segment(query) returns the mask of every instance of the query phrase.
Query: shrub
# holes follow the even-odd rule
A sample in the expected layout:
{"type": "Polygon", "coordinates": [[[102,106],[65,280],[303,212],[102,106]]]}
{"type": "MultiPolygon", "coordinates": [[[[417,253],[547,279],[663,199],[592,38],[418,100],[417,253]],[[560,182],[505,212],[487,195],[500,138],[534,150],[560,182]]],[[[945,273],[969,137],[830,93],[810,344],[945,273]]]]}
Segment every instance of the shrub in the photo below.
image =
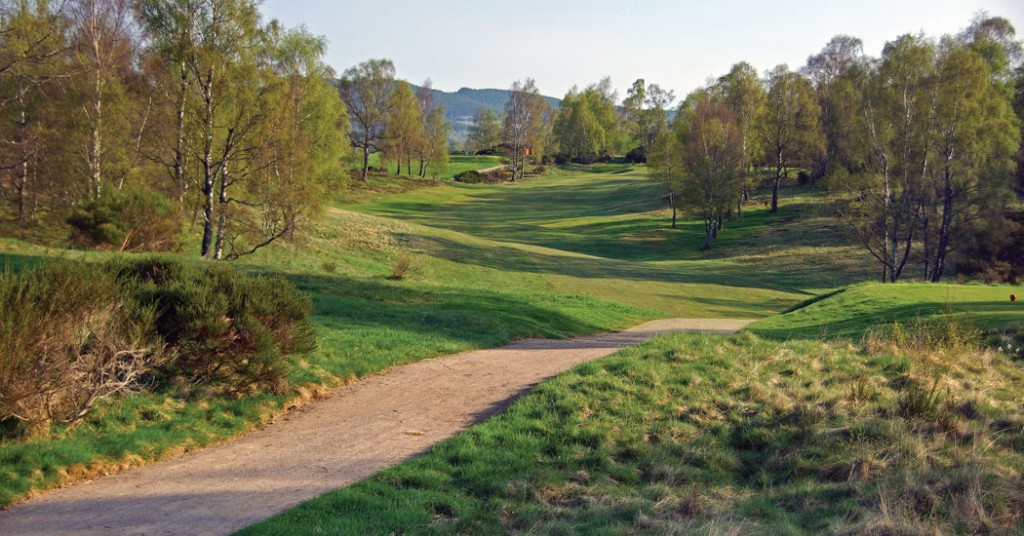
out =
{"type": "Polygon", "coordinates": [[[625,156],[625,163],[647,163],[647,158],[646,153],[643,147],[636,147],[628,152],[625,156]]]}
{"type": "Polygon", "coordinates": [[[485,175],[485,180],[490,183],[495,183],[510,180],[512,176],[510,172],[504,169],[499,169],[489,173],[485,175]]]}
{"type": "Polygon", "coordinates": [[[122,283],[133,289],[133,295],[142,307],[150,307],[156,311],[154,331],[174,352],[173,358],[154,371],[154,378],[162,384],[189,385],[206,384],[228,394],[239,395],[261,390],[279,393],[286,389],[289,369],[286,355],[310,352],[315,347],[315,337],[308,318],[312,308],[310,299],[281,277],[255,276],[245,275],[226,265],[203,265],[158,258],[115,262],[113,268],[122,283]]]}
{"type": "Polygon", "coordinates": [[[133,189],[125,191],[114,191],[97,200],[87,201],[72,209],[65,221],[72,227],[70,240],[75,246],[120,251],[173,251],[179,248],[179,237],[181,229],[181,216],[175,204],[158,192],[133,189]]]}
{"type": "Polygon", "coordinates": [[[455,181],[468,184],[478,184],[484,181],[485,176],[476,170],[468,170],[456,174],[453,178],[455,181]]]}
{"type": "Polygon", "coordinates": [[[137,387],[140,379],[149,367],[160,362],[163,356],[162,345],[149,329],[154,319],[154,310],[131,301],[112,274],[98,267],[82,263],[56,262],[30,271],[16,273],[9,271],[0,273],[0,308],[4,312],[0,327],[0,419],[13,418],[38,426],[54,421],[72,423],[84,418],[97,400],[137,387]]]}
{"type": "Polygon", "coordinates": [[[537,175],[543,175],[547,171],[546,167],[542,166],[537,166],[532,169],[532,174],[537,175]]]}
{"type": "Polygon", "coordinates": [[[418,260],[410,254],[404,253],[397,258],[395,263],[389,276],[390,280],[404,280],[415,276],[421,273],[423,268],[422,264],[418,260]]]}

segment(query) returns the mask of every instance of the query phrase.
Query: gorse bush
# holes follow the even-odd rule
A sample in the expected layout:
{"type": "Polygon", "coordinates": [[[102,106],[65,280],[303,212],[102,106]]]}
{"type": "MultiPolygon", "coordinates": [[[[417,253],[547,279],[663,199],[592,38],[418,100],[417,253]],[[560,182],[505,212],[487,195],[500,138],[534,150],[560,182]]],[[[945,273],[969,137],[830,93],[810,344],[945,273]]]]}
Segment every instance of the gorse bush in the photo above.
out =
{"type": "Polygon", "coordinates": [[[280,393],[287,388],[288,364],[285,355],[311,352],[316,342],[308,317],[312,308],[311,301],[281,277],[247,276],[226,265],[200,265],[156,258],[116,263],[113,267],[119,279],[129,288],[141,307],[149,307],[155,310],[154,331],[175,352],[173,357],[154,371],[154,377],[163,385],[185,386],[203,384],[229,394],[238,395],[264,390],[280,393]]]}
{"type": "Polygon", "coordinates": [[[86,201],[71,210],[65,221],[72,227],[71,241],[75,246],[120,251],[172,251],[178,249],[181,229],[181,216],[177,206],[160,193],[137,190],[109,192],[99,199],[86,201]]]}
{"type": "Polygon", "coordinates": [[[288,355],[311,351],[315,337],[308,319],[312,302],[282,278],[245,275],[226,265],[208,265],[153,258],[116,261],[106,265],[58,261],[26,272],[0,271],[0,388],[0,420],[15,419],[38,428],[52,422],[73,423],[85,417],[97,400],[143,387],[172,388],[187,394],[190,388],[201,385],[221,394],[240,395],[258,391],[282,392],[287,387],[288,355]]]}
{"type": "Polygon", "coordinates": [[[150,367],[164,360],[163,344],[150,329],[155,317],[153,309],[130,299],[112,274],[96,266],[69,262],[55,262],[47,266],[20,273],[0,272],[0,308],[4,312],[0,324],[0,420],[12,417],[36,427],[52,421],[70,423],[83,419],[97,400],[124,391],[136,388],[140,378],[150,367]]]}

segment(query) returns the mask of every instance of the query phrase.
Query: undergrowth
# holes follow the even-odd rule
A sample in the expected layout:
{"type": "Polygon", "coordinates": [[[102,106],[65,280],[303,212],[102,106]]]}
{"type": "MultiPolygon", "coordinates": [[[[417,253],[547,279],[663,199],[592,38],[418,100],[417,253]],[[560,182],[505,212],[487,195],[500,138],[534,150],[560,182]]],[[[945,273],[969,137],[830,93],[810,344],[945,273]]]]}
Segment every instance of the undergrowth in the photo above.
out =
{"type": "Polygon", "coordinates": [[[424,456],[391,469],[357,485],[328,494],[240,534],[533,534],[918,534],[1009,533],[1024,530],[1024,400],[1020,398],[1021,367],[1006,356],[976,344],[972,330],[950,325],[910,325],[872,333],[861,343],[809,341],[772,342],[747,333],[730,338],[698,335],[670,335],[602,361],[583,365],[532,392],[499,417],[435,447],[424,456]]]}

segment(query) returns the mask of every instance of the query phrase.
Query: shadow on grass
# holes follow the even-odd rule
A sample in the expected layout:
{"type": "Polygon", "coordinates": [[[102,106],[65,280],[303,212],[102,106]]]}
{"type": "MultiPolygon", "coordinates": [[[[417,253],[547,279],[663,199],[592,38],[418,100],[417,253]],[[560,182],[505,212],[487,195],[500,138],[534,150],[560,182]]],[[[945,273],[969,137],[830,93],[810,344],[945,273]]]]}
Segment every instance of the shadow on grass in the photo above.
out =
{"type": "MultiPolygon", "coordinates": [[[[905,323],[947,314],[962,314],[965,321],[980,329],[995,329],[1007,327],[1021,320],[1019,313],[1008,311],[1005,303],[993,301],[966,301],[953,303],[933,301],[871,309],[870,313],[834,319],[823,318],[824,315],[809,313],[803,307],[778,317],[780,322],[792,319],[787,327],[774,328],[770,326],[762,327],[755,324],[748,331],[768,339],[782,341],[793,339],[861,339],[870,327],[898,322],[905,323]],[[790,315],[798,315],[805,318],[794,318],[790,315]]],[[[835,292],[824,297],[828,298],[841,293],[835,292]]]]}
{"type": "Polygon", "coordinates": [[[549,294],[507,293],[476,289],[415,286],[411,284],[315,275],[292,275],[289,280],[312,296],[314,304],[313,320],[320,330],[321,349],[313,360],[320,367],[339,377],[363,376],[391,366],[438,355],[500,345],[516,339],[531,337],[558,338],[623,328],[650,318],[652,314],[628,307],[583,297],[549,294]]]}

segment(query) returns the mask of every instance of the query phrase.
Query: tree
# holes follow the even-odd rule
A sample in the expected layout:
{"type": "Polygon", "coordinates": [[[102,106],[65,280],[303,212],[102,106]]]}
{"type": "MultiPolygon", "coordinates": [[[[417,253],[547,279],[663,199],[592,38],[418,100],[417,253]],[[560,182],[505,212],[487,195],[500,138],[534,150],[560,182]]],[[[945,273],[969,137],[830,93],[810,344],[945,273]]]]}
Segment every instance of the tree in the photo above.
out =
{"type": "Polygon", "coordinates": [[[431,80],[427,79],[417,92],[423,123],[423,134],[421,142],[417,148],[419,163],[419,177],[426,177],[428,169],[432,166],[435,173],[446,169],[449,160],[448,137],[452,127],[446,118],[446,110],[444,106],[435,102],[431,80]]]}
{"type": "Polygon", "coordinates": [[[671,228],[676,230],[679,204],[679,200],[683,191],[686,176],[683,172],[681,160],[679,156],[680,150],[678,137],[666,131],[662,133],[654,140],[648,158],[648,175],[661,186],[667,197],[671,213],[671,228]]]}
{"type": "Polygon", "coordinates": [[[268,51],[273,77],[264,89],[268,116],[261,126],[262,133],[256,138],[266,144],[253,150],[250,176],[235,202],[245,208],[239,216],[243,221],[229,239],[226,258],[235,259],[252,253],[276,240],[293,235],[302,225],[318,215],[326,187],[337,180],[341,161],[348,152],[348,117],[333,82],[334,72],[322,61],[326,51],[326,39],[310,34],[305,28],[283,30],[272,23],[269,33],[268,51]]]}
{"type": "Polygon", "coordinates": [[[45,155],[53,149],[58,137],[51,125],[59,114],[54,105],[56,92],[52,82],[68,71],[60,55],[65,49],[65,22],[51,2],[41,0],[0,4],[0,109],[4,127],[0,135],[0,171],[9,178],[9,185],[0,184],[0,194],[6,195],[8,189],[12,189],[17,209],[17,220],[23,224],[28,224],[46,176],[45,169],[50,161],[45,155]]]}
{"type": "Polygon", "coordinates": [[[474,115],[473,123],[470,129],[466,145],[467,152],[475,154],[481,151],[491,149],[498,146],[501,142],[502,130],[502,126],[497,116],[492,109],[480,107],[474,115]]]}
{"type": "Polygon", "coordinates": [[[402,81],[398,81],[391,92],[387,108],[388,112],[384,119],[384,127],[380,149],[385,160],[393,160],[397,164],[396,175],[400,175],[402,164],[406,163],[408,175],[412,175],[411,164],[413,154],[417,152],[424,135],[424,120],[419,102],[408,83],[402,81]]]}
{"type": "Polygon", "coordinates": [[[821,133],[820,118],[820,109],[810,82],[784,65],[780,65],[770,72],[768,78],[769,89],[765,103],[764,117],[761,121],[761,140],[775,170],[772,190],[771,213],[778,213],[778,195],[781,178],[786,177],[795,163],[810,164],[823,150],[824,140],[821,133]]]}
{"type": "Polygon", "coordinates": [[[825,138],[825,150],[813,171],[815,177],[821,177],[841,167],[848,171],[859,170],[862,166],[860,144],[856,142],[860,103],[860,93],[858,89],[863,86],[866,72],[866,60],[863,54],[863,45],[861,39],[839,34],[829,41],[820,53],[809,57],[805,69],[814,84],[821,112],[822,127],[825,138]]]}
{"type": "Polygon", "coordinates": [[[135,100],[126,93],[134,52],[135,30],[131,13],[132,6],[128,0],[74,0],[68,3],[72,59],[76,74],[69,78],[75,116],[81,114],[81,125],[86,137],[82,153],[89,181],[88,194],[93,199],[98,199],[102,193],[105,171],[115,171],[122,183],[127,171],[127,156],[123,153],[136,145],[131,142],[131,126],[128,120],[135,100]]]}
{"type": "Polygon", "coordinates": [[[867,250],[881,264],[883,281],[898,282],[909,260],[920,226],[920,207],[927,172],[930,168],[934,138],[930,131],[932,116],[932,85],[934,81],[935,45],[922,37],[905,35],[885,45],[882,59],[870,72],[862,103],[862,119],[869,155],[870,183],[858,194],[858,201],[851,212],[840,213],[852,227],[867,250]]]}
{"type": "Polygon", "coordinates": [[[446,118],[446,110],[444,105],[436,103],[433,97],[432,82],[428,78],[420,88],[418,96],[423,122],[421,143],[418,145],[419,177],[426,177],[429,168],[433,169],[435,174],[446,169],[449,161],[448,137],[452,127],[446,118]]]}
{"type": "Polygon", "coordinates": [[[389,59],[372,59],[346,70],[343,74],[339,84],[341,97],[346,106],[352,123],[349,135],[352,146],[362,152],[363,158],[361,177],[363,181],[367,180],[369,165],[369,155],[380,151],[380,145],[386,119],[391,111],[391,94],[395,88],[395,67],[389,59]]]}
{"type": "Polygon", "coordinates": [[[1020,126],[1009,103],[998,87],[990,83],[991,67],[979,53],[954,40],[946,39],[941,44],[936,64],[932,112],[937,164],[933,167],[922,211],[922,241],[924,249],[924,275],[927,280],[939,283],[946,270],[946,257],[955,247],[955,241],[969,223],[979,219],[1001,219],[1006,198],[1012,193],[1008,178],[1012,176],[1012,155],[1018,146],[1020,126]]]}
{"type": "Polygon", "coordinates": [[[724,225],[724,215],[730,204],[734,192],[738,190],[743,156],[741,131],[730,106],[707,90],[700,90],[689,96],[681,107],[674,123],[680,170],[684,175],[683,191],[685,200],[698,209],[704,221],[705,239],[702,249],[710,249],[724,225]]]}
{"type": "Polygon", "coordinates": [[[615,106],[615,96],[608,77],[595,84],[591,84],[580,93],[574,86],[563,99],[560,112],[554,126],[554,134],[562,153],[568,155],[570,159],[585,163],[593,162],[600,156],[610,154],[618,135],[618,118],[615,106]]]}
{"type": "Polygon", "coordinates": [[[730,72],[718,79],[715,89],[730,107],[737,122],[741,138],[742,158],[740,169],[741,188],[737,205],[738,213],[742,217],[742,207],[749,197],[750,178],[754,165],[760,161],[763,146],[757,134],[757,127],[761,124],[765,111],[766,95],[763,84],[755,69],[745,61],[733,66],[730,72]]]}
{"type": "Polygon", "coordinates": [[[502,132],[503,141],[510,152],[512,169],[512,181],[525,177],[525,166],[529,152],[543,150],[542,146],[534,147],[530,144],[543,144],[545,131],[550,120],[547,104],[537,89],[533,79],[527,78],[525,82],[515,81],[511,88],[511,94],[505,106],[504,121],[502,132]]]}
{"type": "Polygon", "coordinates": [[[173,182],[177,186],[179,201],[184,205],[190,188],[199,184],[187,174],[191,147],[187,144],[193,141],[189,136],[191,118],[188,113],[195,108],[191,101],[194,81],[191,66],[197,62],[195,32],[202,15],[202,3],[198,0],[141,0],[138,4],[138,18],[150,42],[150,52],[155,55],[169,79],[164,82],[164,102],[171,110],[173,117],[173,150],[169,158],[164,158],[159,148],[150,155],[151,159],[162,164],[168,169],[173,182]]]}
{"type": "Polygon", "coordinates": [[[652,150],[657,139],[666,131],[668,123],[668,111],[675,99],[674,91],[663,89],[656,84],[645,85],[644,79],[638,79],[628,91],[627,96],[622,105],[622,125],[639,149],[645,160],[652,150]]]}

